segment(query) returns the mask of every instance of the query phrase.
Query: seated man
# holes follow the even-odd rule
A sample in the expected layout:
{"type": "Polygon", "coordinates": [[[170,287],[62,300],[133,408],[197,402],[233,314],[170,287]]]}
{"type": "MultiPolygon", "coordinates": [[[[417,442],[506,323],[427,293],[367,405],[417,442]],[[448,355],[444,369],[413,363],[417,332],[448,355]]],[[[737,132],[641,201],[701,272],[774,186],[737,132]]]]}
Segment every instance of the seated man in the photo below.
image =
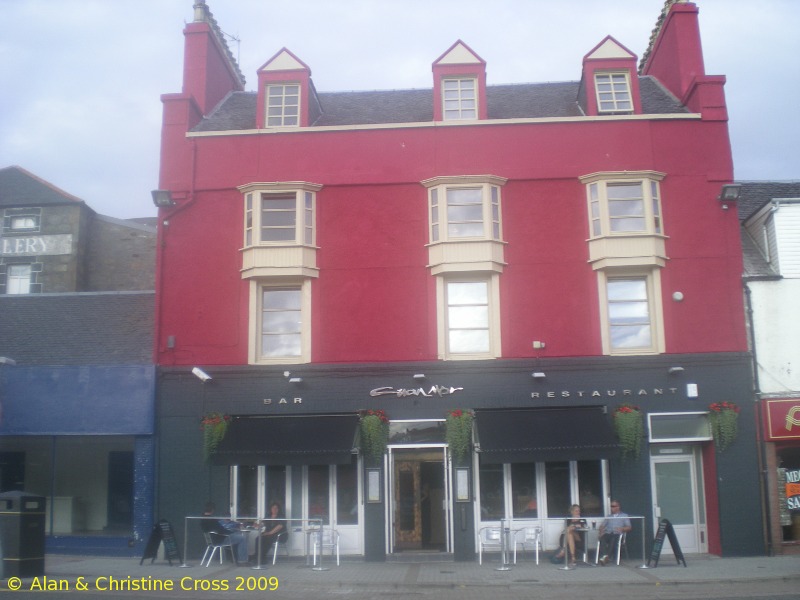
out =
{"type": "Polygon", "coordinates": [[[612,499],[610,505],[611,513],[602,523],[599,530],[600,553],[601,557],[599,561],[601,565],[606,565],[609,561],[609,555],[614,553],[623,533],[628,533],[631,529],[631,523],[627,514],[621,511],[620,505],[619,501],[612,499]]]}
{"type": "MultiPolygon", "coordinates": [[[[206,533],[213,533],[221,535],[228,536],[236,554],[236,563],[245,564],[248,562],[248,547],[246,534],[241,531],[241,524],[226,518],[224,519],[215,518],[201,520],[201,528],[206,533]]],[[[204,517],[210,517],[214,515],[215,509],[215,505],[210,502],[206,504],[203,514],[204,517]]]]}

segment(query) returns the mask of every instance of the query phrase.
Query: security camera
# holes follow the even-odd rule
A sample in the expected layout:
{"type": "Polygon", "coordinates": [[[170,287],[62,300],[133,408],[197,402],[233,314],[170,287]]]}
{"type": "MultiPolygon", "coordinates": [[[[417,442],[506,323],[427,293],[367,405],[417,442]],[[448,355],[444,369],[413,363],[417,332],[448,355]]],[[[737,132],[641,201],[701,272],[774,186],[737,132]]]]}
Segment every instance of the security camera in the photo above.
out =
{"type": "Polygon", "coordinates": [[[197,377],[204,383],[211,380],[213,378],[204,371],[198,367],[194,367],[191,372],[197,377]]]}

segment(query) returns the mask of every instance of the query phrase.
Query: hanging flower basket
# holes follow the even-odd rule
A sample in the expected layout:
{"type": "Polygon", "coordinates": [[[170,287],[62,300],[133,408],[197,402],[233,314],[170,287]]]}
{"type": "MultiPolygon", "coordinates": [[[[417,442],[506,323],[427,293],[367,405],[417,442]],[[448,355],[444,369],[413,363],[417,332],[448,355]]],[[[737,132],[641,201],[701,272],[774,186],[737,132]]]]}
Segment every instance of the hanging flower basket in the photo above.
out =
{"type": "Polygon", "coordinates": [[[361,412],[360,419],[360,444],[362,453],[377,463],[382,459],[388,443],[389,433],[389,418],[383,410],[378,409],[376,410],[370,409],[361,412]]]}
{"type": "Polygon", "coordinates": [[[709,417],[712,431],[712,435],[719,450],[723,451],[731,445],[736,440],[738,433],[738,416],[740,409],[735,403],[723,401],[709,405],[709,417]]]}
{"type": "Polygon", "coordinates": [[[455,409],[448,411],[446,419],[446,426],[445,437],[451,453],[456,462],[460,462],[468,456],[472,441],[472,425],[474,417],[474,411],[467,409],[455,409]]]}
{"type": "Polygon", "coordinates": [[[213,412],[204,416],[201,420],[201,429],[203,430],[204,442],[204,458],[207,460],[216,450],[219,444],[225,436],[231,419],[230,415],[223,415],[217,412],[213,412]]]}
{"type": "Polygon", "coordinates": [[[644,433],[643,415],[638,406],[628,404],[624,404],[617,407],[613,414],[613,421],[615,432],[620,443],[622,459],[631,458],[635,459],[639,457],[641,450],[644,433]]]}

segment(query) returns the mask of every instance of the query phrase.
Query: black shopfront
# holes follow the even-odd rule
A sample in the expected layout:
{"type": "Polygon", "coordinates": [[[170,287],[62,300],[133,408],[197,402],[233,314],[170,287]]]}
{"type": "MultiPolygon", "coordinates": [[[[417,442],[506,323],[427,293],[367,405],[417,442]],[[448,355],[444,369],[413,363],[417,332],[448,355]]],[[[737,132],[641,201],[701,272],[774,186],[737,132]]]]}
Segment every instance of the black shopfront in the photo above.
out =
{"type": "MultiPolygon", "coordinates": [[[[606,514],[611,496],[619,500],[628,514],[642,517],[629,550],[634,555],[650,544],[659,517],[674,517],[685,551],[735,556],[763,554],[763,533],[757,520],[741,517],[761,513],[748,356],[741,354],[616,358],[293,366],[290,373],[276,367],[203,367],[213,378],[203,384],[185,368],[161,368],[158,387],[159,477],[158,517],[172,521],[180,533],[186,516],[198,515],[208,499],[240,518],[266,516],[268,505],[277,501],[293,522],[289,552],[299,556],[308,550],[304,529],[311,518],[339,531],[341,553],[378,562],[409,551],[451,554],[455,560],[475,560],[480,528],[504,522],[543,525],[545,550],[553,548],[570,504],[579,503],[588,519],[606,514]],[[645,424],[640,456],[621,458],[612,413],[623,404],[639,406],[645,424]],[[707,424],[708,406],[724,400],[741,406],[738,440],[722,453],[717,450],[707,424]],[[376,461],[359,450],[359,414],[368,409],[383,411],[390,421],[388,443],[382,458],[376,461]],[[474,412],[472,443],[466,456],[454,456],[447,443],[445,419],[454,409],[474,412]],[[210,460],[204,460],[201,418],[214,412],[231,416],[227,434],[210,460]]],[[[188,554],[202,554],[201,534],[186,526],[188,554]]]]}

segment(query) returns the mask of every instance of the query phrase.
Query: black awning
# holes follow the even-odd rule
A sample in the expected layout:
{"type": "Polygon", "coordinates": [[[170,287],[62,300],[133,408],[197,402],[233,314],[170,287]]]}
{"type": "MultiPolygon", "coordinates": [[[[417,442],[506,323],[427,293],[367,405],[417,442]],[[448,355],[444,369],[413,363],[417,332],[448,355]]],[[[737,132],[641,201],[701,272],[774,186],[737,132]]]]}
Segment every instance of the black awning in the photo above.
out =
{"type": "Polygon", "coordinates": [[[265,417],[233,417],[226,434],[211,459],[214,465],[251,465],[270,464],[274,465],[343,464],[351,462],[358,420],[358,415],[265,417]]]}
{"type": "Polygon", "coordinates": [[[615,457],[618,450],[618,443],[609,419],[602,407],[577,407],[548,409],[477,411],[476,416],[477,432],[482,461],[490,464],[523,462],[603,459],[615,457]]]}

